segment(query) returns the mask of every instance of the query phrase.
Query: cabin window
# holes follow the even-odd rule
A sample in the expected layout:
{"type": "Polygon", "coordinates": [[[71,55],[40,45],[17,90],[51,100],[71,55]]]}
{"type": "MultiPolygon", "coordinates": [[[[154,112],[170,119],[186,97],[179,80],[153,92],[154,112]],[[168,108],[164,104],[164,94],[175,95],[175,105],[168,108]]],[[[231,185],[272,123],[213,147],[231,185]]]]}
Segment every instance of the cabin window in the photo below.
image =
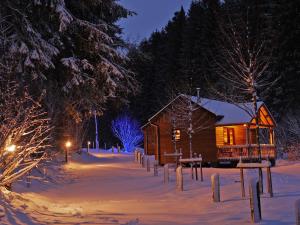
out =
{"type": "Polygon", "coordinates": [[[179,129],[175,129],[174,131],[173,129],[173,140],[178,141],[181,139],[181,133],[179,129]]]}
{"type": "Polygon", "coordinates": [[[235,143],[234,138],[234,128],[228,128],[224,127],[223,129],[223,133],[224,143],[226,145],[233,145],[235,144],[234,141],[235,143]]]}

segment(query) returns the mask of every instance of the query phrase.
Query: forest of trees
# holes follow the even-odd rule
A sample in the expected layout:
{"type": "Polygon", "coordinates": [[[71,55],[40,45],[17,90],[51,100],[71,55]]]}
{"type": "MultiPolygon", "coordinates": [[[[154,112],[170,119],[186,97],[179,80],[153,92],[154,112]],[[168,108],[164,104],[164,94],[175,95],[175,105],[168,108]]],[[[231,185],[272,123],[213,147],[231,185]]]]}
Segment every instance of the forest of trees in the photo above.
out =
{"type": "Polygon", "coordinates": [[[223,92],[231,92],[233,87],[220,76],[219,66],[226,68],[223,50],[226,44],[224,41],[225,31],[235,29],[236,34],[243,38],[241,42],[248,40],[253,48],[259,43],[264,43],[262,58],[268,60],[268,66],[264,72],[270,82],[259,92],[260,100],[265,101],[279,122],[289,114],[294,114],[299,110],[300,92],[300,4],[299,0],[256,0],[252,1],[244,0],[226,0],[221,2],[217,0],[204,0],[200,1],[193,1],[187,13],[182,7],[162,30],[153,32],[151,36],[129,50],[132,68],[138,81],[142,85],[138,96],[130,100],[130,109],[134,114],[143,123],[170,99],[170,90],[175,89],[180,92],[181,88],[191,83],[195,94],[197,87],[201,88],[201,95],[206,97],[219,98],[212,90],[217,89],[223,92]]]}

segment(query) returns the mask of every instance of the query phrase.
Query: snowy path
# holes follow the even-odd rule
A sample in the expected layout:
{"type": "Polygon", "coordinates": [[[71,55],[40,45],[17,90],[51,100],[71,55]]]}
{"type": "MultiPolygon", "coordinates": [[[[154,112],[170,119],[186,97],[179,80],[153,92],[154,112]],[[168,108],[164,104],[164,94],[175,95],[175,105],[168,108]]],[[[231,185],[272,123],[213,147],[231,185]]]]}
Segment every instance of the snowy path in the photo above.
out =
{"type": "MultiPolygon", "coordinates": [[[[71,178],[68,182],[58,185],[34,185],[29,189],[25,189],[20,186],[16,188],[23,192],[22,198],[28,199],[25,203],[23,199],[16,199],[12,201],[18,210],[14,210],[3,207],[6,214],[1,220],[1,207],[0,211],[0,224],[150,224],[164,225],[169,224],[175,225],[184,224],[231,224],[250,224],[249,199],[241,200],[240,193],[239,171],[235,169],[226,169],[204,168],[204,182],[192,181],[188,169],[184,171],[184,192],[176,192],[175,187],[175,173],[171,173],[171,182],[167,185],[163,184],[162,168],[159,172],[159,177],[153,177],[153,171],[147,173],[145,169],[134,163],[132,155],[102,153],[82,159],[78,157],[65,167],[67,179],[71,178]],[[211,202],[210,181],[210,175],[216,172],[220,173],[221,179],[221,203],[217,204],[211,202]]],[[[262,198],[262,210],[263,220],[260,224],[294,224],[294,203],[296,199],[300,199],[300,163],[273,168],[273,177],[275,197],[271,199],[266,194],[262,198]]],[[[254,172],[249,171],[246,176],[256,176],[254,172]]]]}

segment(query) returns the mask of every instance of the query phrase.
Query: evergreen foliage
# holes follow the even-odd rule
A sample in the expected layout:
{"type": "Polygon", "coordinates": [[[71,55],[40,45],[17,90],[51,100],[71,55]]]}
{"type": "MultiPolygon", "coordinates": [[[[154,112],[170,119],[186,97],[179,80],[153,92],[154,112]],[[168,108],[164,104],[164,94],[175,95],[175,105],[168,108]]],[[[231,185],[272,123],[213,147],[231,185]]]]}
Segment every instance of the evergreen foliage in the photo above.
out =
{"type": "Polygon", "coordinates": [[[14,70],[10,74],[24,86],[28,86],[31,93],[36,94],[46,91],[44,106],[52,120],[56,133],[56,137],[60,139],[66,134],[73,136],[79,146],[81,145],[83,131],[88,121],[92,111],[96,110],[99,114],[103,113],[107,101],[115,99],[125,102],[127,95],[134,92],[135,82],[132,72],[127,68],[128,59],[117,49],[125,46],[119,36],[121,29],[114,23],[119,19],[132,14],[113,0],[31,0],[27,1],[19,0],[2,0],[0,4],[0,17],[2,37],[0,43],[6,56],[0,61],[4,65],[15,65],[14,70]]]}
{"type": "MultiPolygon", "coordinates": [[[[192,78],[193,89],[201,87],[201,96],[216,97],[211,91],[212,86],[230,94],[232,90],[231,84],[223,80],[217,71],[216,61],[222,62],[222,48],[229,46],[224,46],[223,36],[221,32],[222,28],[227,29],[234,26],[241,37],[246,37],[246,29],[249,35],[249,47],[255,47],[255,43],[264,43],[265,48],[262,57],[269,58],[269,65],[265,72],[270,81],[278,80],[274,86],[264,88],[259,94],[262,100],[266,101],[273,112],[277,112],[276,117],[277,121],[284,117],[287,107],[296,111],[300,98],[299,67],[300,63],[299,54],[300,10],[299,1],[295,0],[282,1],[278,0],[261,0],[257,1],[237,0],[220,1],[216,0],[194,0],[185,16],[181,8],[161,31],[155,31],[150,38],[145,40],[130,52],[129,56],[132,60],[131,65],[136,75],[138,81],[142,84],[140,94],[132,101],[131,109],[144,123],[154,113],[169,101],[168,94],[170,89],[178,89],[183,83],[188,84],[192,78]]],[[[226,63],[223,59],[225,68],[226,63]]]]}

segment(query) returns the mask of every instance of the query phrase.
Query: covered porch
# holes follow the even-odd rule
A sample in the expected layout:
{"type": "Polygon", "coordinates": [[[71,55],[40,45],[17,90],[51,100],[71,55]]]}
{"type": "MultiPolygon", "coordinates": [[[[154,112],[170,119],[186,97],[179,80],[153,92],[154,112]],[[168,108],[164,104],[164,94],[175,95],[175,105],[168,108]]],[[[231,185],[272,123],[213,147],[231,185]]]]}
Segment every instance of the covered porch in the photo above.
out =
{"type": "Polygon", "coordinates": [[[268,158],[275,162],[276,156],[275,136],[274,133],[275,123],[273,119],[268,111],[266,107],[262,106],[259,111],[260,112],[259,119],[259,133],[257,133],[256,121],[253,119],[248,123],[224,126],[217,126],[216,129],[217,153],[218,161],[236,161],[240,159],[240,157],[245,160],[257,160],[260,158],[259,149],[260,147],[261,156],[263,160],[268,158]],[[259,136],[259,140],[260,146],[258,144],[257,136],[259,136]]]}

